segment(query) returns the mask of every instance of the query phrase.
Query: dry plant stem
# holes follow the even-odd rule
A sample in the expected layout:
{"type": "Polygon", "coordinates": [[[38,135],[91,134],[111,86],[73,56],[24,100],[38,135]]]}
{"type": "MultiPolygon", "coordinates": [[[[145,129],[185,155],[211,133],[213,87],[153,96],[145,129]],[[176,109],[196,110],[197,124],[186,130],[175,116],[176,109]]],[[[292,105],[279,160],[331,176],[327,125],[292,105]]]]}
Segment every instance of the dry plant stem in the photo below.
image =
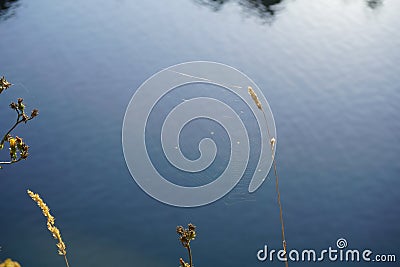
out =
{"type": "MultiPolygon", "coordinates": [[[[284,224],[283,215],[283,211],[281,201],[279,186],[279,178],[277,170],[277,166],[274,155],[274,143],[271,142],[271,149],[273,164],[274,173],[276,185],[277,199],[278,205],[279,207],[281,227],[282,241],[283,248],[285,252],[285,266],[288,267],[287,252],[286,242],[285,235],[284,224]]],[[[269,128],[265,113],[263,109],[261,109],[265,122],[267,126],[267,131],[269,139],[270,140],[272,140],[271,137],[269,128]]]]}
{"type": "Polygon", "coordinates": [[[190,267],[192,267],[192,255],[191,251],[190,244],[188,244],[187,249],[188,250],[189,262],[190,267]]]}
{"type": "Polygon", "coordinates": [[[282,236],[283,248],[285,252],[285,258],[286,258],[285,262],[285,266],[287,267],[288,265],[287,255],[287,251],[285,235],[284,225],[282,208],[280,194],[279,185],[279,181],[278,177],[276,163],[274,158],[273,161],[274,174],[276,178],[276,185],[277,197],[278,205],[280,210],[280,214],[281,228],[282,236]]]}
{"type": "Polygon", "coordinates": [[[19,158],[16,160],[4,162],[0,162],[0,165],[9,164],[13,164],[18,162],[22,160],[22,158],[19,158]]]}
{"type": "Polygon", "coordinates": [[[181,257],[180,260],[180,266],[183,267],[193,267],[192,256],[191,248],[190,246],[190,242],[196,238],[196,231],[195,233],[196,226],[190,223],[189,222],[187,230],[182,226],[177,226],[176,230],[179,236],[179,239],[181,243],[187,250],[188,251],[189,263],[186,263],[181,257]]]}
{"type": "Polygon", "coordinates": [[[5,133],[0,142],[0,150],[3,149],[5,141],[10,141],[10,152],[11,160],[7,161],[0,161],[0,168],[1,170],[1,165],[17,163],[23,159],[26,159],[29,154],[28,152],[29,146],[23,143],[22,139],[17,136],[15,138],[11,136],[12,131],[20,124],[23,122],[26,123],[31,120],[38,115],[38,110],[36,109],[33,110],[29,118],[24,111],[25,106],[24,106],[22,98],[18,98],[18,104],[11,102],[10,107],[16,111],[17,115],[16,121],[12,127],[5,133]],[[17,154],[20,154],[18,159],[17,154]]]}
{"type": "Polygon", "coordinates": [[[67,257],[68,256],[64,255],[65,262],[67,267],[70,267],[68,262],[67,257]]]}
{"type": "Polygon", "coordinates": [[[277,166],[274,155],[274,151],[275,139],[271,137],[271,135],[266,115],[258,98],[256,94],[252,88],[248,86],[248,91],[253,100],[259,109],[262,111],[264,120],[266,124],[267,130],[267,134],[270,141],[271,154],[272,156],[274,173],[276,184],[277,200],[280,212],[281,231],[282,237],[282,243],[285,254],[285,266],[288,267],[287,253],[287,249],[285,235],[284,224],[282,207],[279,186],[279,178],[277,170],[277,166]]]}
{"type": "MultiPolygon", "coordinates": [[[[1,141],[0,145],[3,145],[6,140],[7,140],[7,136],[21,123],[24,121],[21,119],[20,119],[22,116],[22,114],[17,111],[18,115],[17,119],[15,123],[7,132],[3,137],[1,141]]],[[[34,118],[30,118],[26,120],[26,122],[31,120],[32,119],[34,118]]]]}
{"type": "MultiPolygon", "coordinates": [[[[15,138],[11,136],[12,131],[22,122],[26,123],[31,120],[38,115],[38,109],[33,109],[29,117],[25,112],[26,107],[24,103],[22,98],[18,98],[17,102],[13,102],[8,106],[12,109],[17,113],[17,116],[15,122],[3,136],[0,141],[0,150],[2,150],[6,141],[10,143],[10,153],[11,161],[0,161],[0,169],[2,169],[1,164],[11,164],[16,163],[23,159],[27,158],[29,154],[28,152],[29,146],[23,142],[22,138],[16,136],[15,138]],[[19,159],[18,155],[19,153],[19,159]]],[[[0,94],[5,90],[7,90],[12,84],[6,80],[3,75],[0,79],[0,94]]]]}

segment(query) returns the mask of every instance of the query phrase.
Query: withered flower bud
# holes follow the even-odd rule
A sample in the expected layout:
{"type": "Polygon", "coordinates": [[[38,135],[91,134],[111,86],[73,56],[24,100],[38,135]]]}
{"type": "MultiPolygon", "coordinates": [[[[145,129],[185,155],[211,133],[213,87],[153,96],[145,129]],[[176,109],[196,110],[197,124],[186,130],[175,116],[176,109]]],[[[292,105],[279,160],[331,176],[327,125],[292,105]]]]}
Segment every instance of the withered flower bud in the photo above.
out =
{"type": "Polygon", "coordinates": [[[28,157],[29,153],[27,151],[23,151],[21,154],[21,158],[24,159],[26,159],[28,157]]]}
{"type": "Polygon", "coordinates": [[[31,113],[31,118],[32,118],[36,117],[39,113],[38,109],[33,109],[31,113]]]}
{"type": "Polygon", "coordinates": [[[16,110],[17,110],[18,106],[15,102],[13,102],[9,105],[11,109],[16,110]]]}
{"type": "Polygon", "coordinates": [[[189,230],[194,231],[196,227],[196,226],[190,223],[188,225],[189,230]]]}
{"type": "Polygon", "coordinates": [[[17,102],[18,100],[18,110],[22,111],[23,113],[25,106],[23,102],[23,99],[22,98],[18,98],[17,102]]]}
{"type": "Polygon", "coordinates": [[[181,226],[177,226],[177,229],[176,230],[178,234],[182,235],[184,232],[184,228],[181,226]]]}
{"type": "Polygon", "coordinates": [[[17,136],[15,138],[17,143],[20,144],[24,143],[23,142],[23,139],[17,136]]]}
{"type": "Polygon", "coordinates": [[[8,89],[12,84],[7,81],[3,75],[0,79],[0,93],[4,92],[2,91],[8,89]]]}

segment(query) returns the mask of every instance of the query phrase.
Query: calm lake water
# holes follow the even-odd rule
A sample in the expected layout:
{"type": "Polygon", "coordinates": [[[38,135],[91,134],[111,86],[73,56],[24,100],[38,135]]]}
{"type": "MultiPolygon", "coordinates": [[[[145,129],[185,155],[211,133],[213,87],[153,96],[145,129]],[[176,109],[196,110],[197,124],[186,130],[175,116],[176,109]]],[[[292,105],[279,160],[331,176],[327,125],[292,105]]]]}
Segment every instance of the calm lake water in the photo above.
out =
{"type": "MultiPolygon", "coordinates": [[[[259,262],[255,253],[265,245],[277,250],[281,247],[280,226],[273,173],[253,195],[246,192],[255,164],[250,162],[243,178],[233,191],[213,204],[197,208],[177,208],[160,203],[143,192],[132,178],[125,164],[121,142],[122,124],[126,107],[137,88],[153,74],[171,65],[194,60],[215,61],[230,65],[244,72],[257,83],[268,100],[275,118],[279,142],[277,157],[288,249],[314,249],[318,251],[336,246],[337,238],[345,238],[352,249],[370,249],[376,254],[395,254],[400,261],[400,161],[400,15],[400,1],[331,0],[248,1],[175,0],[164,3],[153,1],[80,1],[0,1],[0,73],[15,85],[0,97],[0,125],[3,130],[14,118],[7,106],[15,97],[23,97],[29,108],[38,107],[40,117],[15,131],[31,146],[29,159],[0,171],[0,260],[10,257],[19,261],[22,266],[63,266],[63,258],[57,255],[55,242],[47,231],[42,214],[25,193],[28,188],[41,194],[52,210],[65,241],[71,266],[178,266],[180,257],[187,258],[186,251],[179,243],[175,230],[175,226],[192,222],[198,226],[198,237],[192,244],[195,266],[285,266],[278,262],[259,262]]],[[[396,266],[396,264],[350,263],[338,262],[290,263],[296,266],[396,266]]],[[[196,156],[196,144],[182,140],[183,150],[196,156]]],[[[221,141],[219,162],[225,165],[227,149],[221,141]]],[[[198,132],[215,127],[202,122],[198,132]]],[[[224,132],[216,130],[216,138],[224,139],[224,132]]],[[[153,161],[163,157],[155,152],[153,161]]],[[[1,151],[4,159],[8,151],[1,151]]]]}

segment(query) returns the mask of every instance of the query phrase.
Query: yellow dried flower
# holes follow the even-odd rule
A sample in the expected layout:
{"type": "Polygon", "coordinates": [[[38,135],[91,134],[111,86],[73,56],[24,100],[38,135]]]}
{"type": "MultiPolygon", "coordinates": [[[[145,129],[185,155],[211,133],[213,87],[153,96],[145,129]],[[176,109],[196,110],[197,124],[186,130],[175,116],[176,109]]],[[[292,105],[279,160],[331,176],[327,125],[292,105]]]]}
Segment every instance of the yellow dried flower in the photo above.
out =
{"type": "Polygon", "coordinates": [[[9,141],[10,147],[15,147],[16,143],[16,139],[12,138],[10,138],[9,141]]]}
{"type": "Polygon", "coordinates": [[[62,239],[60,231],[54,224],[55,224],[55,218],[50,214],[50,210],[49,208],[39,195],[29,190],[27,190],[28,195],[35,201],[42,211],[43,215],[47,218],[47,227],[48,229],[51,233],[54,239],[58,240],[57,246],[58,250],[58,254],[61,255],[65,256],[66,254],[66,246],[62,239]]]}
{"type": "Polygon", "coordinates": [[[21,265],[17,262],[13,261],[9,258],[7,259],[2,263],[0,263],[0,267],[21,267],[21,265]]]}

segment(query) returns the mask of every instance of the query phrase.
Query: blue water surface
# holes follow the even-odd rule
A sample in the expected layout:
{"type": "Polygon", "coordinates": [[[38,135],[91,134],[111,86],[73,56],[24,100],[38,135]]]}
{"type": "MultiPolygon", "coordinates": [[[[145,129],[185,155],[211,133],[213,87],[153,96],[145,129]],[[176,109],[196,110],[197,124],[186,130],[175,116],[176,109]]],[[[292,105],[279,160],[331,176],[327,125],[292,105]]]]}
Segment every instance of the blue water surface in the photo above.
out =
{"type": "MultiPolygon", "coordinates": [[[[70,266],[179,266],[179,257],[188,258],[178,239],[174,227],[192,222],[198,227],[197,236],[192,245],[195,266],[285,266],[280,262],[259,262],[255,253],[266,245],[272,249],[281,249],[281,232],[273,173],[257,191],[248,195],[247,187],[256,163],[258,141],[254,139],[254,151],[244,177],[233,191],[215,203],[197,208],[177,208],[160,203],[143,192],[132,178],[125,164],[121,141],[122,124],[126,107],[138,87],[153,74],[171,65],[194,60],[215,61],[230,65],[242,71],[257,83],[268,100],[274,115],[278,134],[277,159],[288,249],[314,249],[318,251],[336,246],[337,238],[345,238],[352,249],[370,249],[376,254],[395,254],[400,261],[400,165],[399,161],[400,149],[400,2],[395,0],[370,1],[354,0],[221,1],[199,0],[147,1],[79,1],[0,1],[0,73],[15,85],[0,96],[0,125],[2,130],[12,123],[14,114],[6,105],[22,96],[30,109],[36,107],[41,111],[39,117],[16,130],[30,146],[30,155],[27,161],[3,168],[0,173],[0,260],[11,257],[25,266],[63,266],[65,260],[57,254],[55,242],[46,229],[44,216],[25,192],[28,188],[41,194],[50,207],[67,247],[70,266]]],[[[197,156],[196,142],[211,129],[215,129],[219,148],[218,163],[201,182],[209,182],[209,177],[216,176],[227,163],[226,133],[215,124],[200,121],[181,135],[183,149],[189,158],[197,156]]],[[[329,262],[292,262],[296,266],[397,266],[396,264],[329,262]]],[[[154,147],[153,160],[162,166],[165,162],[156,138],[147,146],[154,147]]],[[[0,154],[4,160],[9,155],[5,148],[0,154]]],[[[234,98],[228,94],[225,101],[233,102],[234,98]]],[[[174,177],[173,169],[164,170],[174,177]]],[[[151,127],[156,133],[160,125],[151,127]]]]}

